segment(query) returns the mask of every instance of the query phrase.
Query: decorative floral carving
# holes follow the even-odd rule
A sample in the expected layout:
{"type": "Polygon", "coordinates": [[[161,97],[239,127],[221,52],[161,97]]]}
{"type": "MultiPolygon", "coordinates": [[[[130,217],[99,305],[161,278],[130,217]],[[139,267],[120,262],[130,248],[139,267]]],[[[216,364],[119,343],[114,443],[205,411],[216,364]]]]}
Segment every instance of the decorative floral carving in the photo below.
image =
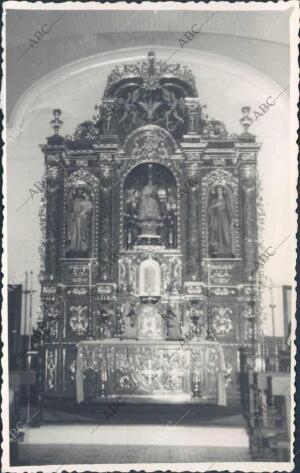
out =
{"type": "Polygon", "coordinates": [[[46,246],[46,233],[47,211],[46,209],[47,205],[47,200],[45,192],[45,188],[41,199],[39,214],[40,221],[41,237],[39,249],[40,261],[40,269],[39,278],[42,283],[43,278],[44,280],[45,274],[45,268],[46,246]]]}
{"type": "Polygon", "coordinates": [[[226,163],[226,159],[223,157],[216,157],[218,158],[213,158],[213,165],[216,166],[224,166],[226,163]]]}
{"type": "Polygon", "coordinates": [[[202,131],[202,134],[205,138],[210,139],[222,139],[227,138],[228,133],[227,132],[226,128],[223,122],[216,120],[211,120],[207,122],[206,123],[202,131]]]}
{"type": "Polygon", "coordinates": [[[248,296],[255,296],[257,295],[257,291],[256,287],[252,286],[244,286],[244,294],[248,296]]]}
{"type": "Polygon", "coordinates": [[[245,320],[244,325],[244,337],[245,341],[252,341],[254,336],[254,322],[251,320],[245,320]]]}
{"type": "Polygon", "coordinates": [[[88,326],[88,306],[76,305],[78,306],[71,306],[70,309],[70,314],[71,314],[69,322],[72,329],[77,335],[82,335],[86,333],[88,326]]]}
{"type": "Polygon", "coordinates": [[[202,294],[202,286],[198,284],[192,283],[188,283],[190,284],[186,284],[186,293],[189,294],[202,294]]]}
{"type": "Polygon", "coordinates": [[[112,169],[110,165],[108,164],[100,163],[99,168],[100,166],[101,177],[106,178],[104,179],[109,179],[112,175],[112,169]]]}
{"type": "Polygon", "coordinates": [[[187,167],[187,172],[189,179],[196,180],[197,177],[198,179],[199,173],[199,167],[198,163],[189,163],[187,167]]]}
{"type": "Polygon", "coordinates": [[[75,188],[83,185],[83,186],[87,184],[92,188],[94,192],[98,192],[99,186],[99,179],[91,173],[85,169],[79,169],[71,174],[66,181],[66,185],[65,183],[66,188],[75,188]]]}
{"type": "Polygon", "coordinates": [[[71,288],[73,289],[68,289],[67,292],[68,295],[73,295],[71,294],[78,295],[86,295],[88,293],[88,289],[86,288],[71,288]]]}
{"type": "Polygon", "coordinates": [[[97,291],[98,294],[102,294],[102,295],[106,294],[104,295],[112,294],[114,290],[112,286],[108,285],[100,285],[102,286],[98,286],[97,291]]]}
{"type": "Polygon", "coordinates": [[[100,156],[100,160],[103,161],[111,161],[113,158],[113,154],[107,153],[101,153],[100,156]]]}
{"type": "Polygon", "coordinates": [[[172,155],[177,146],[175,141],[172,137],[169,132],[159,126],[150,124],[139,128],[131,133],[126,140],[124,144],[124,149],[126,153],[136,159],[142,159],[167,158],[172,155]],[[154,149],[151,149],[153,145],[154,149]]]}
{"type": "Polygon", "coordinates": [[[60,163],[61,159],[61,154],[47,154],[46,157],[47,164],[52,165],[56,165],[60,163]]]}
{"type": "Polygon", "coordinates": [[[220,296],[235,295],[235,291],[234,289],[230,289],[225,287],[219,287],[217,288],[212,288],[210,289],[210,293],[213,295],[220,296]]]}
{"type": "Polygon", "coordinates": [[[42,291],[43,293],[48,294],[56,294],[56,287],[54,286],[43,286],[42,291]]]}
{"type": "Polygon", "coordinates": [[[56,306],[45,305],[44,310],[44,315],[46,319],[57,319],[60,315],[60,309],[56,306]]]}
{"type": "Polygon", "coordinates": [[[226,335],[230,333],[232,331],[233,325],[231,318],[232,316],[232,311],[230,308],[218,307],[219,308],[214,308],[212,311],[213,320],[212,324],[214,330],[217,335],[226,335]]]}
{"type": "Polygon", "coordinates": [[[88,161],[86,160],[76,160],[76,166],[80,168],[81,167],[88,167],[88,161]]]}
{"type": "Polygon", "coordinates": [[[225,387],[227,387],[231,382],[232,384],[232,376],[233,368],[231,364],[227,361],[226,362],[226,370],[224,374],[225,382],[225,387]]]}
{"type": "Polygon", "coordinates": [[[76,129],[74,135],[74,140],[93,140],[98,137],[98,131],[95,127],[95,125],[92,121],[88,120],[79,124],[76,129]]]}
{"type": "Polygon", "coordinates": [[[231,276],[231,272],[233,268],[233,265],[227,265],[223,264],[222,266],[221,264],[217,266],[213,266],[211,269],[211,281],[216,284],[222,284],[230,282],[231,276]]]}
{"type": "Polygon", "coordinates": [[[50,165],[52,166],[47,166],[47,176],[49,180],[53,180],[57,179],[60,175],[61,174],[61,170],[58,166],[54,166],[50,165]]]}
{"type": "Polygon", "coordinates": [[[254,316],[253,309],[254,308],[250,306],[246,306],[246,308],[245,306],[242,312],[242,316],[245,318],[253,318],[254,316]]]}
{"type": "Polygon", "coordinates": [[[69,364],[67,368],[67,369],[69,372],[69,376],[71,381],[73,381],[75,380],[76,366],[76,361],[74,358],[69,364]]]}
{"type": "Polygon", "coordinates": [[[153,90],[159,86],[161,80],[165,77],[169,80],[172,77],[188,82],[195,94],[197,94],[195,86],[195,79],[192,71],[185,66],[178,64],[168,64],[165,62],[155,59],[155,53],[151,51],[148,54],[148,60],[134,64],[124,64],[116,66],[108,77],[108,85],[104,95],[108,95],[110,87],[115,83],[127,77],[133,80],[134,76],[139,79],[142,77],[143,81],[143,87],[149,90],[153,90]]]}
{"type": "Polygon", "coordinates": [[[87,266],[77,265],[71,265],[65,268],[66,274],[68,281],[66,282],[83,284],[88,282],[89,278],[89,269],[87,266]]]}
{"type": "Polygon", "coordinates": [[[50,392],[51,391],[55,390],[56,384],[56,368],[57,360],[56,351],[52,350],[47,351],[47,368],[46,366],[47,372],[47,388],[50,392]]]}
{"type": "Polygon", "coordinates": [[[186,155],[188,160],[200,160],[201,153],[198,150],[197,152],[193,151],[194,152],[187,152],[186,155]]]}
{"type": "Polygon", "coordinates": [[[158,157],[163,158],[167,158],[169,154],[166,146],[164,142],[160,140],[157,136],[153,135],[149,135],[139,139],[135,144],[132,151],[132,156],[134,159],[147,158],[149,159],[158,157]]]}

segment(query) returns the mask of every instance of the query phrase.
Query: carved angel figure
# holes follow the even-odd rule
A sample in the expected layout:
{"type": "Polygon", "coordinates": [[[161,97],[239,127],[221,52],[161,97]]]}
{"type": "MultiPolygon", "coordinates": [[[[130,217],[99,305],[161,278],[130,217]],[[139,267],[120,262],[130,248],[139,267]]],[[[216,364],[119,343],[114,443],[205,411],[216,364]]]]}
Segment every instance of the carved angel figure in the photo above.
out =
{"type": "Polygon", "coordinates": [[[178,122],[183,123],[184,123],[184,119],[178,114],[178,110],[183,113],[185,112],[185,105],[184,100],[182,97],[178,99],[175,94],[174,92],[170,92],[169,90],[162,88],[162,95],[165,100],[166,101],[169,108],[169,109],[165,114],[166,121],[167,127],[169,130],[169,125],[172,118],[178,122]]]}
{"type": "Polygon", "coordinates": [[[119,122],[120,123],[127,119],[128,115],[130,117],[131,115],[132,119],[132,123],[135,124],[136,122],[137,113],[136,109],[137,101],[140,95],[140,89],[136,88],[133,92],[129,92],[127,98],[125,99],[124,106],[124,113],[119,122]]]}

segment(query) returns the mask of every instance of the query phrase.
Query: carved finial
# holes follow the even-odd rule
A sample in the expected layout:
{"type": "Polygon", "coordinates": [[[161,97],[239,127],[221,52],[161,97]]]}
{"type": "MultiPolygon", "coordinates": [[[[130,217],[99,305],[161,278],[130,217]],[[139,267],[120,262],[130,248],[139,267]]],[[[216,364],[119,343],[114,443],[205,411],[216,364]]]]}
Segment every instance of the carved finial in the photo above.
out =
{"type": "Polygon", "coordinates": [[[243,106],[241,109],[242,116],[240,120],[240,123],[244,130],[244,133],[246,133],[253,120],[249,116],[251,109],[249,106],[243,106]]]}
{"type": "Polygon", "coordinates": [[[206,104],[202,104],[201,106],[202,118],[204,120],[208,120],[209,116],[207,110],[207,106],[206,104]]]}
{"type": "Polygon", "coordinates": [[[53,113],[54,119],[50,121],[50,124],[53,130],[55,135],[59,135],[59,131],[62,125],[63,125],[63,121],[60,120],[61,112],[61,110],[59,109],[53,109],[53,113]]]}
{"type": "Polygon", "coordinates": [[[148,72],[148,83],[150,86],[151,87],[155,85],[155,52],[153,51],[149,51],[148,54],[148,61],[149,65],[148,72]]]}
{"type": "Polygon", "coordinates": [[[151,51],[148,52],[148,59],[150,62],[154,62],[155,60],[155,52],[151,50],[151,51]]]}

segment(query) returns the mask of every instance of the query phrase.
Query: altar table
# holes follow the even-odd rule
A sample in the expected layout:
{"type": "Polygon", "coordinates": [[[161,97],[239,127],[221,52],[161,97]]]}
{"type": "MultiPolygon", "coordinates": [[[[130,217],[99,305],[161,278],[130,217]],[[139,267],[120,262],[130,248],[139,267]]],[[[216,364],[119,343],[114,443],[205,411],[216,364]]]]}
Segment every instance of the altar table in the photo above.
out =
{"type": "Polygon", "coordinates": [[[129,398],[152,398],[167,399],[181,395],[187,399],[196,399],[203,402],[211,402],[226,406],[226,396],[224,375],[225,369],[225,363],[223,349],[219,343],[210,341],[193,342],[154,340],[132,340],[102,339],[104,340],[80,341],[77,346],[76,383],[77,402],[83,401],[86,396],[98,398],[111,399],[116,397],[129,398]],[[86,387],[86,380],[91,372],[94,376],[93,392],[86,387]]]}

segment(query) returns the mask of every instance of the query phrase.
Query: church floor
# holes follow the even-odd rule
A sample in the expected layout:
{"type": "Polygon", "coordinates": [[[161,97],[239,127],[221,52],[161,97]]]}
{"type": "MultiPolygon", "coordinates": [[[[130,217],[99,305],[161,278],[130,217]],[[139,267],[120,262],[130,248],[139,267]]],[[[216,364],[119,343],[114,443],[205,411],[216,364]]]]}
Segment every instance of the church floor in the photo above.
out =
{"type": "Polygon", "coordinates": [[[195,426],[165,425],[110,425],[80,424],[70,425],[44,425],[39,428],[26,428],[24,442],[19,444],[19,464],[26,465],[67,464],[139,463],[173,463],[212,462],[223,461],[234,462],[250,461],[248,450],[248,437],[245,430],[241,427],[215,426],[195,426]]]}
{"type": "MultiPolygon", "coordinates": [[[[20,445],[19,450],[19,464],[26,465],[40,465],[53,464],[57,465],[78,464],[117,464],[128,463],[133,464],[150,463],[166,463],[221,462],[244,462],[251,461],[246,447],[206,447],[150,446],[146,445],[133,446],[115,445],[111,446],[103,445],[92,446],[82,445],[20,445]]],[[[59,471],[63,472],[64,468],[62,467],[59,471]]]]}
{"type": "Polygon", "coordinates": [[[40,428],[29,426],[25,429],[24,441],[19,444],[19,465],[72,464],[162,463],[225,462],[242,462],[250,461],[248,450],[248,438],[245,428],[245,422],[238,409],[211,405],[124,405],[112,416],[103,421],[104,412],[108,405],[82,405],[78,406],[70,404],[69,406],[45,407],[43,411],[43,422],[40,428]]]}

